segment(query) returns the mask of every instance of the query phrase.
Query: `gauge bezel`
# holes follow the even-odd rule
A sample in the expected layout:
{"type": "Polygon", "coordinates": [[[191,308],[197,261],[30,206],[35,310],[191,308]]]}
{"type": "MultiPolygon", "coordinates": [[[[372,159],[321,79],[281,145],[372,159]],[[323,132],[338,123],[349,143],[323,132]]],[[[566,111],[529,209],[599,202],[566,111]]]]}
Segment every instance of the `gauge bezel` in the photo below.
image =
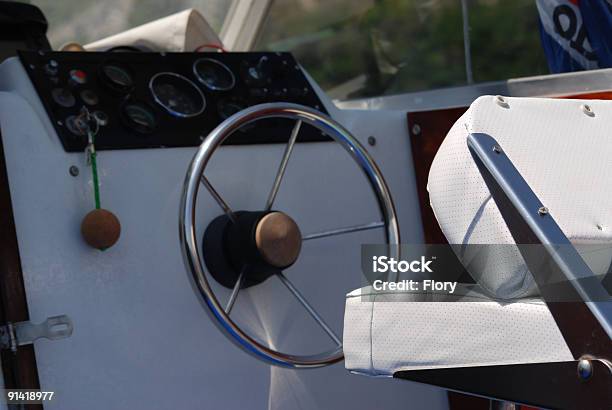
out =
{"type": "Polygon", "coordinates": [[[63,87],[56,87],[51,90],[51,95],[54,102],[58,105],[65,108],[69,108],[73,107],[76,103],[76,98],[70,89],[63,87]],[[61,93],[67,92],[67,91],[69,95],[68,97],[68,101],[61,100],[61,93]]]}
{"type": "Polygon", "coordinates": [[[116,93],[123,94],[130,94],[134,90],[135,86],[135,77],[132,69],[128,67],[121,63],[114,60],[109,60],[104,62],[99,66],[98,71],[99,76],[101,77],[102,83],[116,93]],[[112,80],[104,70],[104,68],[110,66],[114,66],[122,70],[130,77],[131,83],[129,86],[124,86],[117,83],[112,80]]]}
{"type": "Polygon", "coordinates": [[[236,78],[233,72],[227,65],[223,63],[218,60],[211,58],[200,58],[194,62],[192,66],[192,70],[197,79],[201,83],[209,89],[213,91],[226,91],[230,90],[234,88],[236,84],[236,78]],[[219,66],[223,69],[230,74],[232,80],[230,86],[226,87],[218,87],[208,84],[201,76],[196,68],[197,65],[204,61],[210,62],[219,66]]]}
{"type": "Polygon", "coordinates": [[[151,77],[148,84],[149,90],[154,99],[156,103],[167,111],[171,115],[175,117],[182,118],[190,118],[195,117],[203,113],[206,108],[207,104],[206,98],[204,94],[198,86],[192,81],[188,78],[184,76],[177,73],[173,72],[166,71],[157,73],[151,77]],[[201,97],[202,101],[200,110],[195,113],[191,114],[186,114],[176,111],[162,102],[158,97],[156,93],[153,88],[153,84],[157,78],[164,75],[167,75],[175,77],[185,81],[193,87],[201,97]]]}
{"type": "Polygon", "coordinates": [[[124,126],[131,131],[135,132],[141,135],[148,135],[154,133],[157,129],[159,125],[159,120],[155,114],[155,109],[151,105],[144,101],[138,100],[128,99],[123,102],[120,106],[119,111],[119,116],[124,126]],[[138,105],[150,111],[151,114],[154,121],[153,127],[149,130],[146,129],[130,120],[129,116],[126,114],[125,110],[127,105],[138,105]]]}

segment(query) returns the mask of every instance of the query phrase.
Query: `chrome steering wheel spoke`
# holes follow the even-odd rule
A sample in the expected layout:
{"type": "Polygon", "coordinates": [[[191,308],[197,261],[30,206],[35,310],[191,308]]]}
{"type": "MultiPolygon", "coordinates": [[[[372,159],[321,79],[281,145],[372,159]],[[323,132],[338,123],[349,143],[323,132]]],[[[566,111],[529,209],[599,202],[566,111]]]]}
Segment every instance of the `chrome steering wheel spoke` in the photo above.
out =
{"type": "Polygon", "coordinates": [[[205,175],[202,175],[200,179],[202,183],[207,189],[215,201],[216,201],[223,211],[229,218],[235,224],[237,220],[233,211],[212,185],[205,175]]]}
{"type": "Polygon", "coordinates": [[[239,274],[231,293],[225,308],[224,311],[229,316],[234,305],[237,298],[239,292],[243,286],[244,280],[248,267],[244,266],[239,274]]]}
{"type": "Polygon", "coordinates": [[[342,342],[339,337],[335,334],[331,328],[320,315],[295,286],[282,272],[277,275],[278,277],[288,290],[293,294],[296,299],[304,308],[317,323],[329,336],[338,346],[342,347],[342,342]]]}
{"type": "Polygon", "coordinates": [[[302,241],[323,238],[357,232],[375,229],[380,228],[385,228],[385,222],[373,222],[366,224],[351,226],[324,231],[316,232],[308,234],[302,236],[302,241]]]}
{"type": "Polygon", "coordinates": [[[302,124],[302,120],[297,120],[293,128],[289,139],[287,144],[278,170],[271,190],[268,197],[265,208],[266,212],[267,211],[271,210],[281,184],[287,165],[295,144],[302,124]]]}

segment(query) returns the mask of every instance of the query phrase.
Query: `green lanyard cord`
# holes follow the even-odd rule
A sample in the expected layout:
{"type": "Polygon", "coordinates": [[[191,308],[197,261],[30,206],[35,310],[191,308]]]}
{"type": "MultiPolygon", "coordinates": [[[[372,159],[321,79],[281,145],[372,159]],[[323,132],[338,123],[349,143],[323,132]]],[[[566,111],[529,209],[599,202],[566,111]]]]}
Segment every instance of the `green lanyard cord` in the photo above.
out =
{"type": "Polygon", "coordinates": [[[98,173],[97,166],[97,159],[96,161],[97,154],[95,149],[94,140],[94,135],[90,130],[88,133],[88,145],[87,149],[88,153],[88,159],[91,166],[92,171],[93,183],[94,195],[95,209],[100,209],[101,207],[100,194],[98,173]]]}
{"type": "Polygon", "coordinates": [[[94,198],[95,206],[96,210],[101,208],[100,201],[100,196],[99,181],[98,177],[96,157],[97,155],[95,151],[90,152],[90,158],[93,178],[94,198]]]}

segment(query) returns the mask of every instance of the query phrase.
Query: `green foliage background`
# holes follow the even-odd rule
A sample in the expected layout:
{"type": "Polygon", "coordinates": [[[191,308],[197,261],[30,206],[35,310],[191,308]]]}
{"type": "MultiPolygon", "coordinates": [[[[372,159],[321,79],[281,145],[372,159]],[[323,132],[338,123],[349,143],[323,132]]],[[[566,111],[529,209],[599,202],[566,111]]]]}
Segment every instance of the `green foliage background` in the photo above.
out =
{"type": "MultiPolygon", "coordinates": [[[[461,2],[457,0],[385,0],[363,1],[333,0],[275,0],[259,42],[260,48],[293,51],[299,60],[324,89],[331,89],[352,79],[361,78],[361,83],[345,97],[361,97],[421,90],[465,84],[466,80],[463,41],[461,2]]],[[[547,73],[547,64],[540,43],[537,11],[534,0],[470,0],[468,4],[474,82],[492,81],[547,73]]]]}

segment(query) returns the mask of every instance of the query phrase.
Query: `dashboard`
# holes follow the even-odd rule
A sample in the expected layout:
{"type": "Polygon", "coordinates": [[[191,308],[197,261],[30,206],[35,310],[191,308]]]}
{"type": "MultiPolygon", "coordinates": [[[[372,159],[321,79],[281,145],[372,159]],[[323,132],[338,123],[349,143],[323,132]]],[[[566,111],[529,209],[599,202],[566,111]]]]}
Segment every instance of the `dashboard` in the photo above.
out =
{"type": "MultiPolygon", "coordinates": [[[[185,147],[199,145],[209,132],[231,115],[250,106],[267,102],[289,102],[307,106],[328,114],[321,101],[291,54],[269,52],[185,53],[103,52],[33,52],[21,51],[19,56],[48,114],[66,152],[83,152],[88,142],[87,130],[91,123],[83,120],[85,112],[94,117],[99,128],[95,138],[97,150],[148,148],[185,147]]],[[[265,119],[244,128],[228,138],[226,144],[282,143],[288,140],[293,123],[286,119],[265,119]]],[[[312,127],[305,127],[300,133],[299,142],[325,141],[329,138],[312,127]]]]}

